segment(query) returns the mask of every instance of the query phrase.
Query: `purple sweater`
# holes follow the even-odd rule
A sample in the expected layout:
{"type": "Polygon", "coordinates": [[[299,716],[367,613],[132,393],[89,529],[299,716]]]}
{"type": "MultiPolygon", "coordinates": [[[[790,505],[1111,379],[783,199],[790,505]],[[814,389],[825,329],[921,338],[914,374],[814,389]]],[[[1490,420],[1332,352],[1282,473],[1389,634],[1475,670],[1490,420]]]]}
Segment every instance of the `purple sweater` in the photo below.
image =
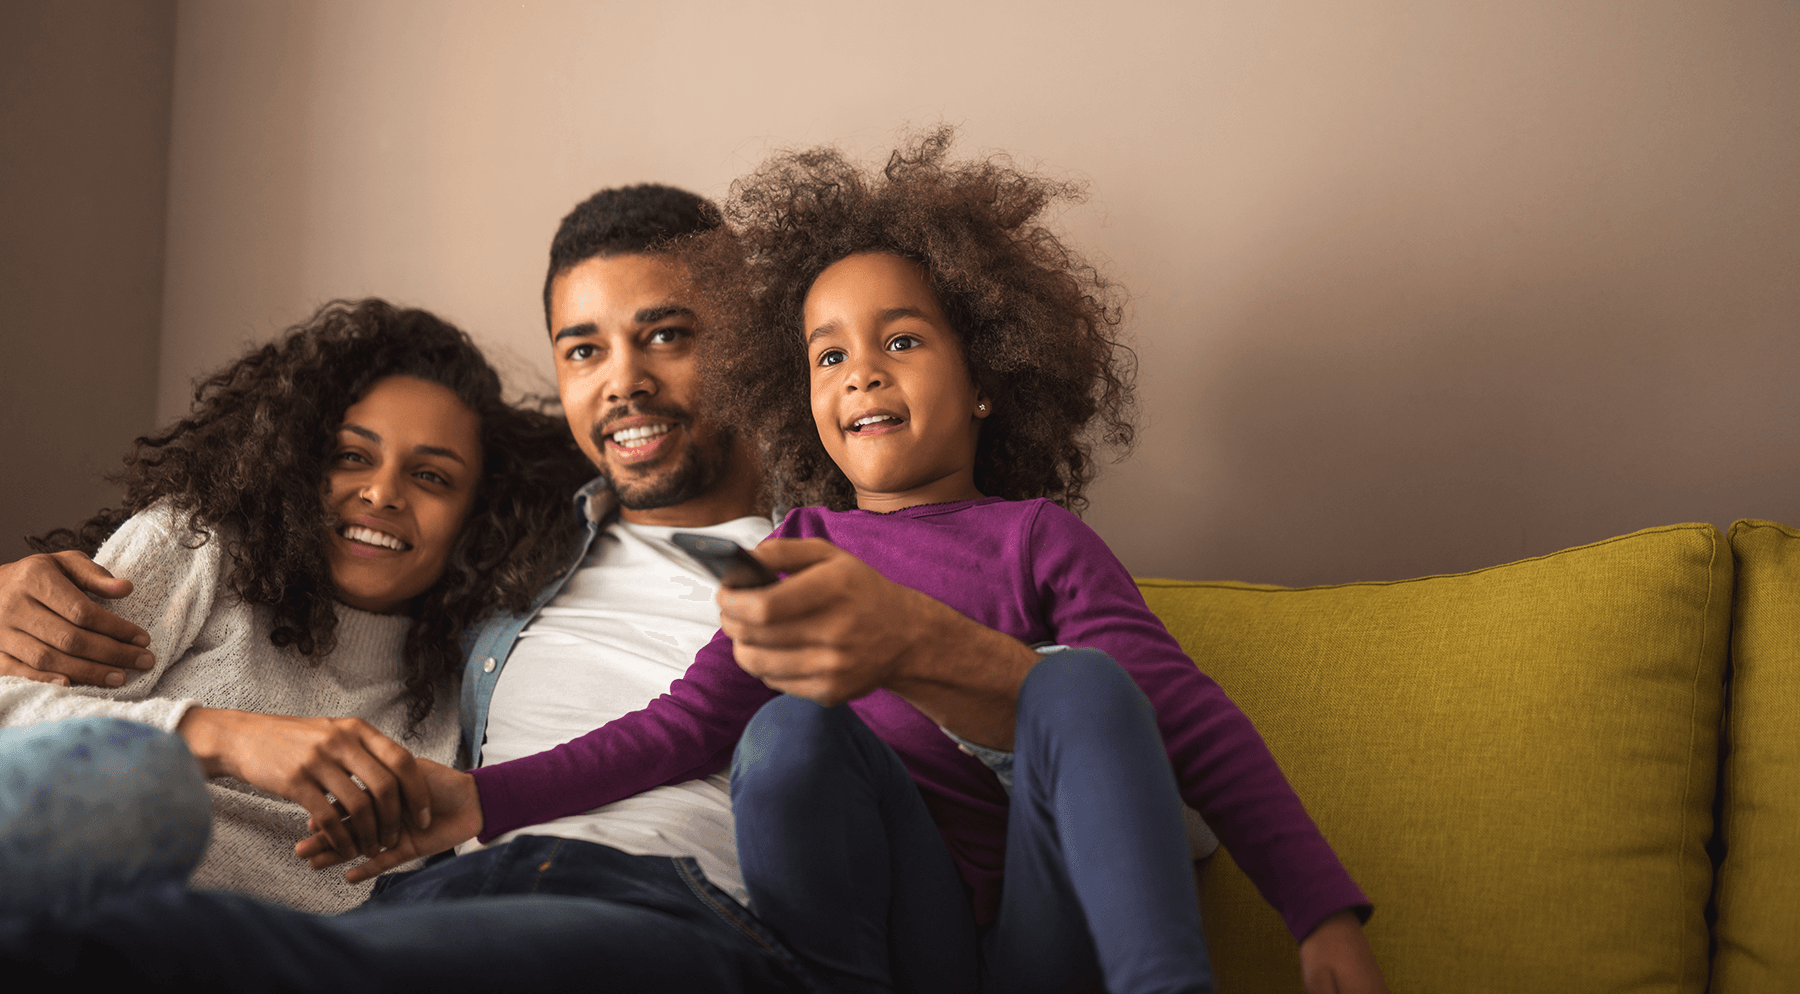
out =
{"type": "MultiPolygon", "coordinates": [[[[1185,802],[1199,811],[1298,941],[1332,913],[1369,904],[1319,832],[1251,723],[1215,682],[1200,672],[1145,604],[1130,575],[1100,538],[1072,514],[1045,500],[1018,502],[988,499],[919,506],[888,514],[794,509],[771,537],[821,537],[858,556],[890,580],[935,597],[973,620],[1027,643],[1049,642],[1104,650],[1127,670],[1151,701],[1185,802]]],[[[723,770],[747,721],[775,693],[740,669],[722,632],[700,652],[690,670],[648,707],[547,752],[475,770],[485,818],[483,838],[599,806],[656,787],[723,770]]],[[[977,921],[991,922],[997,909],[1004,859],[1007,796],[990,770],[962,751],[928,718],[893,693],[881,689],[849,706],[902,757],[971,890],[977,921]]]]}

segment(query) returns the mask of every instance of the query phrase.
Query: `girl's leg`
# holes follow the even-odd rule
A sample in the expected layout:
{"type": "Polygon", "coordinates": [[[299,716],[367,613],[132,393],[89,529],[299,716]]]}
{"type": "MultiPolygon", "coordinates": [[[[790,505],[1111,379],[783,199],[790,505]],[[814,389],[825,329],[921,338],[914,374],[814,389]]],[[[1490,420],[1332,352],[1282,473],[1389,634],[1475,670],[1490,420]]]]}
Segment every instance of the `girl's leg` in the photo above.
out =
{"type": "Polygon", "coordinates": [[[1067,649],[1044,657],[1026,678],[1019,697],[1005,883],[999,920],[985,940],[990,991],[1210,992],[1212,988],[1180,798],[1150,703],[1124,670],[1102,652],[1067,649]]]}
{"type": "Polygon", "coordinates": [[[66,913],[89,905],[105,894],[185,881],[204,854],[212,820],[210,802],[198,764],[178,737],[138,723],[112,718],[89,718],[0,730],[0,880],[0,913],[66,913]]]}
{"type": "Polygon", "coordinates": [[[825,708],[804,699],[784,696],[767,703],[750,723],[736,750],[731,781],[740,862],[755,911],[832,991],[958,992],[973,991],[978,973],[976,928],[953,861],[900,759],[847,707],[825,708]]]}

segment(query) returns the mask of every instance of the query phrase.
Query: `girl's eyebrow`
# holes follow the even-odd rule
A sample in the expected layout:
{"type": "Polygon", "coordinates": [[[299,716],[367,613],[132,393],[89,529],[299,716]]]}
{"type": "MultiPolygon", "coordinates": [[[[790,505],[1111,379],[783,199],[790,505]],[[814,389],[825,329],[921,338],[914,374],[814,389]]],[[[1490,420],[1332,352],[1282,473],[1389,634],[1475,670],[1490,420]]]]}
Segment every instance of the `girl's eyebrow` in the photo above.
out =
{"type": "MultiPolygon", "coordinates": [[[[921,309],[909,306],[902,306],[883,309],[877,313],[877,324],[884,326],[900,318],[909,317],[929,321],[929,316],[921,309]]],[[[832,320],[820,325],[811,332],[806,342],[809,346],[818,339],[841,329],[840,321],[832,320]]]]}

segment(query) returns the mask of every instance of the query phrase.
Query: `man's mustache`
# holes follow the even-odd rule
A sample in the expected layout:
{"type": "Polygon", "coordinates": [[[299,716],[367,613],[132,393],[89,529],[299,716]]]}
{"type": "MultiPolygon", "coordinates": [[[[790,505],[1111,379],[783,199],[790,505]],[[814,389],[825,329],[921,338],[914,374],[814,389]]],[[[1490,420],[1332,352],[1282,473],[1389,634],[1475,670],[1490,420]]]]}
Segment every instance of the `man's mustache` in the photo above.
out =
{"type": "Polygon", "coordinates": [[[670,420],[684,427],[690,427],[694,418],[687,410],[677,405],[627,404],[610,409],[599,418],[591,430],[591,438],[596,448],[604,447],[605,437],[612,430],[608,426],[629,417],[655,417],[670,420]]]}

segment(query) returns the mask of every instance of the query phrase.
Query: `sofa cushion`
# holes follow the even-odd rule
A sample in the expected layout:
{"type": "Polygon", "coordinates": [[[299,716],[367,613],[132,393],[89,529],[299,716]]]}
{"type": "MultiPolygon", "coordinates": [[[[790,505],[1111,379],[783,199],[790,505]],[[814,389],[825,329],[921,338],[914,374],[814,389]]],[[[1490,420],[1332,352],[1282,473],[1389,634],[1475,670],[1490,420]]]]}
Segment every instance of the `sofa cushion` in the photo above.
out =
{"type": "MultiPolygon", "coordinates": [[[[1253,719],[1331,844],[1376,905],[1367,932],[1393,992],[1702,991],[1707,983],[1708,936],[1704,915],[1713,877],[1707,853],[1733,578],[1729,545],[1715,527],[1693,524],[1656,528],[1520,562],[1458,575],[1298,589],[1234,583],[1139,582],[1149,603],[1195,659],[1253,719]]],[[[1295,947],[1275,915],[1222,851],[1204,875],[1205,922],[1222,992],[1301,990],[1295,947]]]]}
{"type": "Polygon", "coordinates": [[[1712,989],[1717,994],[1786,994],[1800,988],[1800,530],[1766,521],[1745,520],[1735,523],[1729,533],[1737,574],[1731,649],[1733,672],[1727,722],[1728,751],[1723,789],[1723,835],[1727,848],[1718,883],[1717,948],[1712,989]]]}

